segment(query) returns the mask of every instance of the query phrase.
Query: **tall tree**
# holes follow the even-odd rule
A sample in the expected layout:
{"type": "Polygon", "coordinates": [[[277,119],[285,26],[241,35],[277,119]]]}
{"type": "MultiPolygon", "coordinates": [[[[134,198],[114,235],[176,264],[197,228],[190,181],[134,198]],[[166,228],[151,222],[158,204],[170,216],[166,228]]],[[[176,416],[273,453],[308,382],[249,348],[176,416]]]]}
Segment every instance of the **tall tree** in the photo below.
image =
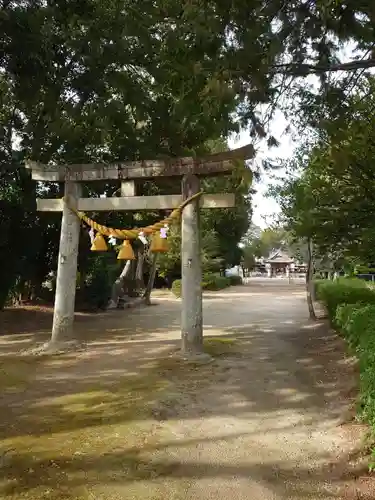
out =
{"type": "Polygon", "coordinates": [[[321,255],[329,255],[336,260],[345,258],[349,259],[355,256],[366,262],[372,262],[374,258],[373,246],[375,234],[373,230],[375,173],[372,160],[374,147],[373,128],[375,124],[373,112],[375,105],[373,94],[374,86],[374,78],[369,78],[365,86],[348,101],[348,111],[344,116],[333,113],[318,141],[308,150],[302,149],[292,161],[294,167],[299,170],[302,174],[286,182],[277,190],[285,222],[301,237],[312,237],[321,255]]]}
{"type": "MultiPolygon", "coordinates": [[[[14,173],[6,177],[8,184],[15,184],[22,174],[16,172],[24,156],[45,162],[64,163],[110,161],[195,153],[208,139],[222,136],[248,125],[252,135],[265,136],[265,123],[258,109],[259,104],[270,104],[267,120],[288,89],[300,107],[308,104],[308,110],[316,109],[316,102],[341,101],[345,86],[342,80],[337,86],[323,75],[344,69],[352,74],[373,65],[372,53],[374,12],[365,2],[322,0],[318,2],[267,0],[235,0],[225,5],[218,0],[210,0],[203,5],[198,1],[178,2],[174,0],[101,2],[97,0],[85,0],[79,4],[70,0],[51,2],[28,0],[21,2],[1,0],[0,29],[0,83],[1,123],[7,124],[0,138],[8,156],[1,164],[2,172],[9,171],[9,158],[12,158],[14,173]],[[340,44],[351,40],[365,53],[365,58],[343,65],[338,58],[340,44]],[[302,77],[310,72],[321,75],[322,86],[317,97],[307,90],[302,77]],[[18,139],[16,155],[9,137],[18,139]]],[[[36,254],[39,261],[46,243],[42,236],[48,233],[42,229],[39,236],[33,239],[41,244],[36,254]]],[[[236,261],[235,246],[225,249],[228,261],[236,261]]],[[[44,225],[30,206],[32,226],[44,225]]],[[[58,222],[48,220],[48,229],[55,233],[58,222]]],[[[34,199],[33,186],[28,186],[26,195],[34,199]]],[[[217,222],[218,230],[224,235],[224,225],[217,222]]],[[[23,241],[27,233],[22,231],[17,239],[23,241]]],[[[239,233],[235,232],[227,238],[234,241],[239,233]]],[[[17,275],[13,273],[9,282],[14,282],[17,275]]],[[[19,197],[17,204],[27,206],[19,197]]],[[[122,225],[132,223],[127,217],[122,225]]],[[[98,186],[98,192],[108,187],[98,186]]]]}

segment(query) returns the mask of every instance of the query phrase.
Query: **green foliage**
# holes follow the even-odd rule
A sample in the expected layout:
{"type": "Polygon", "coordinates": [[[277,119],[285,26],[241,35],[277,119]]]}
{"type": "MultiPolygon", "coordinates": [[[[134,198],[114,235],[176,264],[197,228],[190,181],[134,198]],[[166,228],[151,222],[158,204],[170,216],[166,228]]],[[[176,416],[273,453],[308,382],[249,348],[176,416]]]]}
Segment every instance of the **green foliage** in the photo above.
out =
{"type": "Polygon", "coordinates": [[[358,347],[359,341],[358,333],[352,327],[352,321],[354,313],[358,310],[364,308],[364,305],[360,303],[353,303],[351,304],[342,304],[337,307],[336,311],[335,320],[335,324],[340,330],[340,331],[345,333],[346,340],[347,340],[351,348],[355,349],[358,347]]]}
{"type": "Polygon", "coordinates": [[[230,286],[230,281],[228,277],[221,276],[216,274],[215,274],[208,273],[203,275],[202,284],[202,289],[204,290],[211,291],[215,291],[223,289],[229,286],[230,286]]]}
{"type": "Polygon", "coordinates": [[[359,359],[360,373],[360,408],[361,414],[365,420],[369,422],[375,432],[375,338],[374,334],[375,328],[375,305],[364,305],[362,306],[358,305],[342,306],[337,310],[337,323],[342,333],[356,353],[359,359]]]}
{"type": "MultiPolygon", "coordinates": [[[[284,247],[286,243],[286,233],[284,229],[280,228],[267,228],[263,230],[253,225],[252,224],[242,240],[243,245],[243,257],[250,265],[256,256],[257,258],[264,257],[268,257],[272,250],[284,247]]],[[[249,268],[252,266],[245,266],[249,268]]]]}
{"type": "MultiPolygon", "coordinates": [[[[232,284],[230,279],[228,277],[224,277],[217,274],[207,273],[203,275],[202,282],[202,290],[211,291],[216,291],[221,290],[228,287],[232,284]]],[[[177,297],[180,298],[182,289],[182,283],[180,279],[173,281],[171,289],[172,293],[177,297]]]]}
{"type": "Polygon", "coordinates": [[[182,280],[180,279],[178,279],[173,281],[171,289],[172,293],[178,298],[180,298],[182,293],[182,280]]]}
{"type": "Polygon", "coordinates": [[[336,281],[327,281],[318,283],[317,290],[317,298],[323,302],[327,309],[331,322],[335,325],[336,317],[336,312],[338,307],[343,304],[375,304],[375,292],[367,287],[364,281],[356,279],[340,279],[336,281]]]}
{"type": "MultiPolygon", "coordinates": [[[[37,215],[35,211],[35,197],[62,197],[61,186],[50,184],[39,191],[22,165],[24,157],[47,163],[89,163],[158,158],[205,153],[207,140],[217,144],[232,131],[239,130],[233,116],[239,99],[228,77],[222,81],[214,66],[206,71],[201,68],[202,54],[210,48],[221,53],[220,44],[215,48],[210,37],[217,36],[214,25],[207,40],[207,31],[198,29],[200,25],[181,15],[181,6],[172,1],[156,7],[135,1],[130,9],[127,1],[102,3],[96,0],[84,2],[82,9],[77,9],[72,2],[54,3],[27,0],[21,4],[14,2],[4,2],[0,18],[0,28],[3,35],[0,44],[0,198],[9,208],[0,206],[0,231],[2,235],[0,261],[8,263],[0,287],[0,309],[14,283],[31,282],[34,289],[38,289],[48,273],[56,270],[59,223],[59,217],[52,214],[37,215]]],[[[145,225],[161,218],[164,214],[152,212],[140,214],[100,214],[96,219],[117,227],[145,225]]],[[[85,196],[112,195],[118,186],[98,182],[84,187],[85,196]]],[[[79,270],[84,274],[89,273],[90,261],[87,240],[80,245],[79,270]]],[[[140,186],[143,195],[159,193],[161,188],[149,181],[140,186]]],[[[179,193],[179,179],[164,187],[166,192],[179,193]]],[[[232,226],[234,219],[228,214],[222,219],[232,226]]]]}
{"type": "Polygon", "coordinates": [[[268,258],[274,250],[282,250],[291,258],[293,258],[300,262],[307,262],[308,258],[307,247],[306,243],[282,226],[275,225],[262,230],[253,225],[242,240],[243,247],[242,248],[242,264],[247,269],[251,269],[255,266],[256,258],[268,258]]]}
{"type": "Polygon", "coordinates": [[[286,246],[286,238],[287,236],[285,230],[281,228],[268,228],[263,230],[260,236],[259,241],[259,251],[260,255],[258,256],[268,257],[272,250],[281,248],[286,246]]]}
{"type": "Polygon", "coordinates": [[[171,226],[168,233],[168,244],[169,248],[168,252],[160,254],[158,257],[157,266],[159,275],[163,277],[163,278],[172,277],[172,279],[180,276],[181,262],[180,258],[181,250],[181,228],[180,224],[176,224],[171,226]]]}
{"type": "Polygon", "coordinates": [[[90,271],[85,281],[82,293],[78,294],[78,298],[82,300],[84,305],[94,309],[105,309],[111,296],[111,288],[118,271],[118,265],[116,262],[116,257],[113,253],[107,252],[109,253],[97,254],[93,254],[91,261],[90,271]]]}
{"type": "MultiPolygon", "coordinates": [[[[348,0],[333,3],[329,0],[320,1],[318,16],[315,4],[299,0],[281,5],[278,0],[235,1],[230,9],[215,0],[206,1],[204,8],[197,2],[178,2],[174,0],[162,0],[156,3],[133,0],[130,9],[127,0],[104,2],[97,0],[84,1],[80,9],[72,2],[43,2],[39,0],[26,0],[21,2],[3,2],[0,28],[3,35],[0,46],[0,62],[8,90],[16,103],[13,114],[33,156],[57,157],[62,152],[78,161],[85,160],[85,156],[143,157],[152,153],[175,155],[183,148],[190,149],[207,140],[249,124],[251,135],[264,135],[264,125],[255,106],[259,104],[272,104],[266,115],[271,115],[286,89],[299,95],[298,103],[306,104],[310,96],[302,79],[294,81],[294,77],[328,67],[337,60],[342,42],[356,41],[363,50],[372,50],[372,17],[366,2],[355,7],[348,0]],[[285,57],[294,62],[283,64],[285,57]],[[109,147],[101,148],[103,142],[109,147]]],[[[326,99],[338,101],[343,93],[333,91],[323,71],[320,73],[326,99]]],[[[269,138],[269,145],[275,144],[275,138],[269,138]]]]}
{"type": "MultiPolygon", "coordinates": [[[[244,183],[240,172],[235,171],[232,175],[202,179],[202,190],[207,193],[236,193],[235,207],[229,209],[201,210],[200,216],[201,220],[201,253],[203,273],[214,273],[228,267],[239,264],[241,259],[241,251],[238,246],[249,225],[251,213],[251,203],[248,195],[249,185],[244,183]]],[[[181,262],[181,229],[179,224],[171,227],[169,238],[169,251],[158,258],[158,271],[161,276],[168,278],[172,281],[180,276],[181,262]]],[[[217,153],[228,150],[228,145],[224,140],[207,141],[202,147],[203,153],[217,153]]]]}
{"type": "Polygon", "coordinates": [[[226,192],[227,193],[235,193],[235,207],[228,209],[206,210],[202,211],[202,235],[213,230],[217,237],[217,241],[216,258],[222,258],[222,263],[221,268],[230,267],[240,264],[242,252],[238,245],[245,234],[249,227],[251,215],[251,203],[249,195],[249,184],[243,184],[242,178],[237,171],[232,176],[223,176],[210,179],[205,179],[202,186],[204,191],[208,193],[226,192]]]}
{"type": "Polygon", "coordinates": [[[319,279],[314,279],[314,284],[316,293],[318,297],[320,296],[322,287],[323,287],[332,281],[330,280],[329,280],[318,278],[319,279]]]}
{"type": "Polygon", "coordinates": [[[375,172],[372,159],[375,152],[373,133],[375,125],[375,119],[373,111],[375,103],[375,78],[369,75],[345,102],[345,111],[338,113],[336,108],[328,109],[324,123],[318,130],[316,137],[297,151],[292,160],[287,162],[285,166],[293,175],[273,191],[281,205],[281,218],[284,225],[298,237],[303,238],[311,237],[319,255],[328,256],[337,268],[348,267],[353,271],[356,266],[371,263],[374,259],[375,232],[373,226],[375,195],[375,172]]]}
{"type": "MultiPolygon", "coordinates": [[[[170,228],[170,231],[168,239],[169,248],[168,252],[160,255],[158,259],[158,265],[159,275],[166,278],[170,277],[174,278],[181,275],[181,227],[179,223],[170,228]]],[[[219,271],[223,265],[223,259],[220,259],[218,237],[214,229],[212,227],[210,230],[202,231],[201,240],[201,255],[203,272],[215,271],[219,271]]]]}
{"type": "MultiPolygon", "coordinates": [[[[332,104],[342,101],[343,90],[332,86],[321,70],[337,61],[338,51],[344,41],[353,40],[363,50],[372,49],[373,19],[366,3],[353,6],[348,0],[333,3],[329,0],[320,1],[318,16],[314,2],[297,1],[280,4],[279,0],[234,1],[229,8],[222,2],[211,0],[205,3],[163,0],[159,2],[117,1],[84,0],[79,9],[74,2],[47,2],[40,0],[25,0],[21,2],[2,1],[1,5],[0,28],[2,35],[0,43],[0,200],[12,204],[0,209],[0,229],[3,245],[0,251],[0,261],[8,263],[0,287],[0,308],[13,284],[30,282],[36,291],[50,271],[56,271],[59,219],[52,214],[37,216],[34,204],[35,195],[53,197],[62,195],[60,186],[51,184],[41,192],[20,168],[24,158],[54,164],[91,163],[204,154],[207,150],[220,149],[224,138],[246,126],[252,137],[264,137],[266,124],[287,88],[304,111],[316,110],[323,99],[332,104]],[[318,96],[312,96],[299,76],[316,71],[318,65],[323,86],[318,96]],[[257,108],[258,104],[270,104],[265,121],[261,118],[257,108]],[[294,60],[293,64],[283,64],[285,58],[294,60]],[[8,216],[16,204],[11,223],[8,216]]],[[[213,271],[222,266],[239,264],[242,254],[237,244],[247,229],[250,210],[248,190],[252,174],[243,161],[236,166],[237,178],[210,179],[203,182],[205,191],[236,191],[236,209],[209,211],[202,216],[203,235],[213,229],[217,242],[215,253],[210,252],[205,269],[213,271]]],[[[144,225],[160,218],[160,212],[145,214],[106,214],[96,218],[120,227],[144,225]]],[[[362,166],[366,150],[371,155],[370,133],[366,133],[354,156],[362,164],[354,165],[352,179],[356,172],[367,172],[362,166]]],[[[86,196],[112,195],[115,188],[109,184],[99,182],[84,189],[86,196]]],[[[79,270],[86,274],[90,265],[87,245],[82,245],[79,260],[79,270]]],[[[160,271],[174,275],[179,266],[176,252],[160,271]]],[[[346,139],[354,132],[358,140],[364,126],[358,112],[349,114],[356,117],[358,129],[351,128],[346,139]]],[[[145,182],[140,188],[143,195],[161,191],[153,182],[145,182]]],[[[365,202],[362,183],[361,192],[355,197],[354,212],[363,209],[358,200],[365,202]]],[[[371,226],[367,223],[366,248],[370,249],[371,226]]],[[[371,120],[371,104],[366,100],[361,111],[368,109],[367,119],[371,120]]],[[[359,231],[343,227],[340,234],[356,235],[359,231]]],[[[176,181],[167,186],[170,192],[179,192],[176,181]]],[[[275,138],[269,137],[269,145],[276,144],[275,138]]],[[[369,188],[369,207],[373,189],[369,188]]]]}
{"type": "Polygon", "coordinates": [[[253,249],[249,246],[247,246],[242,248],[242,254],[241,265],[247,270],[251,270],[255,267],[256,261],[255,255],[253,249]]]}
{"type": "Polygon", "coordinates": [[[367,266],[359,265],[360,266],[355,266],[354,273],[355,274],[375,274],[375,268],[372,268],[367,266]]]}
{"type": "MultiPolygon", "coordinates": [[[[326,305],[332,322],[340,331],[359,360],[360,376],[360,384],[359,407],[360,414],[371,426],[375,433],[375,338],[374,334],[375,328],[375,293],[366,287],[361,280],[341,280],[337,283],[320,283],[318,288],[320,298],[326,305]]],[[[375,457],[375,450],[372,455],[375,457]]]]}
{"type": "Polygon", "coordinates": [[[229,280],[231,286],[235,286],[242,285],[243,283],[242,277],[237,275],[231,275],[227,277],[229,280]]]}

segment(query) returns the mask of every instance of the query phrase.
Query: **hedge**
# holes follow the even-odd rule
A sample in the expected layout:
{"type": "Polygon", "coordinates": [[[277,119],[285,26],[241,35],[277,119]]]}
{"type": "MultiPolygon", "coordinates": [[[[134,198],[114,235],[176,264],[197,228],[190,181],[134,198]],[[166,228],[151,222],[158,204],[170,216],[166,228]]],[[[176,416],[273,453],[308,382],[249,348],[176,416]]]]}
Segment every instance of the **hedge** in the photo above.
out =
{"type": "MultiPolygon", "coordinates": [[[[202,289],[205,290],[215,291],[223,289],[229,287],[232,283],[230,278],[214,274],[204,274],[202,281],[202,289]]],[[[175,280],[172,284],[171,290],[173,294],[177,297],[181,297],[181,280],[175,280]]]]}
{"type": "MultiPolygon", "coordinates": [[[[332,282],[317,282],[317,296],[325,304],[331,321],[346,340],[349,346],[359,359],[360,379],[359,412],[362,418],[367,421],[375,433],[375,292],[367,287],[365,282],[349,279],[332,282]]],[[[375,460],[375,449],[373,455],[375,460]]]]}
{"type": "Polygon", "coordinates": [[[365,307],[361,304],[342,304],[337,307],[335,317],[335,325],[339,328],[340,332],[345,333],[346,339],[351,347],[356,348],[358,344],[357,338],[351,338],[350,328],[350,324],[352,320],[354,312],[365,307]]]}
{"type": "Polygon", "coordinates": [[[375,292],[366,285],[366,282],[356,279],[347,279],[343,278],[334,281],[326,280],[320,280],[316,282],[316,290],[317,298],[326,306],[328,314],[332,324],[336,325],[336,309],[342,304],[355,304],[359,303],[366,304],[375,304],[375,292]]]}
{"type": "Polygon", "coordinates": [[[375,274],[375,268],[371,268],[366,266],[357,266],[354,272],[356,274],[375,274]]]}
{"type": "Polygon", "coordinates": [[[220,290],[230,286],[230,279],[227,277],[222,276],[214,274],[206,274],[203,276],[202,283],[202,289],[205,290],[212,290],[210,291],[220,290]]]}
{"type": "Polygon", "coordinates": [[[375,305],[352,305],[343,305],[338,308],[336,315],[336,320],[341,332],[359,359],[360,375],[360,400],[359,398],[361,416],[370,424],[375,432],[375,305]]]}
{"type": "Polygon", "coordinates": [[[229,281],[231,286],[243,285],[243,280],[241,276],[235,275],[232,275],[228,276],[229,281]]]}

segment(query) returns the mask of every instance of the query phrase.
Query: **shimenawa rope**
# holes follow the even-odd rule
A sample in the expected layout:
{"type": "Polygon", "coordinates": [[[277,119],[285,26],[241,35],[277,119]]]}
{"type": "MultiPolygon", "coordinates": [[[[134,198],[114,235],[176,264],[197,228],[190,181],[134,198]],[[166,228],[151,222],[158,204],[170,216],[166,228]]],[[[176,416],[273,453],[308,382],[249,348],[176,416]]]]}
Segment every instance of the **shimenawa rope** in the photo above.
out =
{"type": "Polygon", "coordinates": [[[194,200],[202,196],[203,192],[200,191],[184,201],[176,208],[172,212],[168,217],[152,225],[143,228],[127,229],[123,229],[111,228],[100,224],[90,218],[83,212],[79,211],[69,204],[68,198],[64,198],[64,202],[67,204],[68,208],[75,212],[77,216],[96,232],[108,237],[112,236],[118,239],[134,239],[138,238],[139,234],[142,233],[146,235],[155,233],[161,229],[166,225],[169,225],[180,217],[184,207],[194,200]]]}

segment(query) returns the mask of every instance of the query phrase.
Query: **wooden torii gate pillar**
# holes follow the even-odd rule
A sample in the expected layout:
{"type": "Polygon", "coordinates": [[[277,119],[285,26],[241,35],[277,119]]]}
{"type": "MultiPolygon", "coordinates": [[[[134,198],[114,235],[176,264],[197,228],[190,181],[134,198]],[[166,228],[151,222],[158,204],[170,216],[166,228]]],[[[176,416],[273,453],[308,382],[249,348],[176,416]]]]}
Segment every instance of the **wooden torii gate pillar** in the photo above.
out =
{"type": "MultiPolygon", "coordinates": [[[[31,161],[26,162],[26,168],[31,170],[32,179],[39,182],[64,182],[65,188],[64,193],[79,211],[137,211],[173,209],[185,199],[200,191],[199,176],[214,176],[232,171],[234,167],[233,160],[252,158],[255,151],[251,144],[242,148],[201,158],[180,158],[167,161],[161,160],[102,164],[50,166],[31,161]],[[135,179],[143,180],[182,175],[182,195],[136,196],[135,179]],[[121,197],[105,198],[81,198],[81,183],[91,181],[121,181],[121,197]]],[[[181,252],[182,274],[182,310],[181,315],[182,355],[187,356],[201,353],[203,346],[203,332],[201,280],[202,276],[199,213],[199,208],[228,208],[234,206],[234,194],[207,194],[187,205],[182,212],[182,237],[181,252]]],[[[80,221],[61,199],[37,199],[37,211],[62,212],[62,217],[52,335],[46,349],[54,351],[66,348],[70,344],[78,342],[74,337],[73,328],[80,221]]]]}

